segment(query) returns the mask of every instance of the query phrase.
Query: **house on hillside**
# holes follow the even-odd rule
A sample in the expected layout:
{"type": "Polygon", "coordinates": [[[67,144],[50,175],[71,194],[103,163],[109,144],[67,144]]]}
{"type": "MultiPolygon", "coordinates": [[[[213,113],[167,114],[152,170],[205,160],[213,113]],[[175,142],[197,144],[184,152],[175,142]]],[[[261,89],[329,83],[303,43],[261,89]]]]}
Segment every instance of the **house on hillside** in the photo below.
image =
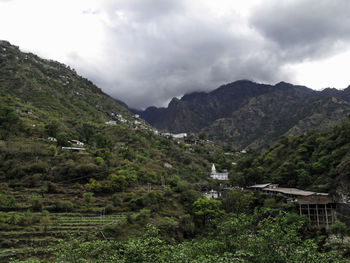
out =
{"type": "Polygon", "coordinates": [[[116,125],[117,124],[116,121],[112,120],[109,121],[104,123],[107,125],[116,125]]]}
{"type": "Polygon", "coordinates": [[[320,193],[309,191],[302,190],[295,188],[293,188],[279,187],[278,184],[266,183],[268,184],[258,184],[248,187],[248,190],[257,191],[261,192],[273,197],[277,195],[278,194],[280,194],[287,198],[290,202],[296,202],[300,197],[316,195],[322,196],[320,195],[328,196],[328,193],[320,193]]]}
{"type": "Polygon", "coordinates": [[[210,192],[205,192],[204,195],[206,197],[209,199],[219,199],[217,198],[221,197],[221,193],[212,189],[213,190],[208,191],[210,192]]]}
{"type": "Polygon", "coordinates": [[[62,147],[62,150],[75,151],[77,152],[86,151],[86,148],[76,147],[62,147]]]}
{"type": "Polygon", "coordinates": [[[311,222],[312,225],[319,227],[324,227],[328,228],[332,224],[336,223],[336,208],[337,204],[336,203],[331,196],[327,195],[317,195],[317,193],[311,195],[299,197],[297,201],[298,206],[299,214],[307,216],[311,222]]]}
{"type": "Polygon", "coordinates": [[[217,180],[228,180],[228,172],[226,171],[222,173],[219,173],[217,172],[214,164],[212,164],[212,167],[210,175],[211,178],[217,180]]]}
{"type": "Polygon", "coordinates": [[[319,227],[325,227],[327,228],[336,221],[336,209],[337,205],[335,201],[332,196],[327,193],[321,193],[309,191],[302,190],[295,188],[290,188],[280,187],[276,184],[266,183],[268,184],[258,184],[248,187],[248,190],[265,193],[273,198],[279,194],[287,198],[287,202],[295,203],[297,205],[300,215],[304,215],[308,217],[313,225],[319,227]]]}
{"type": "Polygon", "coordinates": [[[181,133],[177,134],[172,134],[172,137],[176,139],[182,139],[186,137],[187,137],[187,133],[181,133]]]}
{"type": "Polygon", "coordinates": [[[84,143],[78,140],[71,140],[71,142],[73,145],[80,146],[84,146],[84,143]]]}
{"type": "Polygon", "coordinates": [[[57,139],[53,137],[49,137],[46,139],[50,142],[57,142],[57,139]]]}

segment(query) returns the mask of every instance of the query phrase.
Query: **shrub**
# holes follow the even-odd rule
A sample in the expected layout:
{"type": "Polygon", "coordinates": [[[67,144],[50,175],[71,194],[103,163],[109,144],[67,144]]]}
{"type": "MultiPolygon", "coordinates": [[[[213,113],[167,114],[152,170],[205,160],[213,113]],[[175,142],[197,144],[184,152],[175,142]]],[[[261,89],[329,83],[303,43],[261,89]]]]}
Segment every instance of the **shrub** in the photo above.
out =
{"type": "Polygon", "coordinates": [[[29,201],[31,205],[31,210],[34,211],[39,212],[37,211],[42,211],[43,206],[42,201],[42,197],[38,195],[34,195],[29,201]]]}
{"type": "Polygon", "coordinates": [[[49,155],[52,156],[56,156],[57,154],[57,149],[55,145],[50,145],[48,148],[49,155]]]}
{"type": "Polygon", "coordinates": [[[71,201],[65,200],[66,201],[58,200],[53,204],[53,210],[55,211],[70,212],[74,210],[74,205],[71,201]]]}
{"type": "Polygon", "coordinates": [[[9,209],[16,208],[16,201],[14,197],[10,196],[3,194],[0,193],[0,209],[9,209]]]}
{"type": "Polygon", "coordinates": [[[98,156],[98,157],[95,158],[95,162],[98,166],[99,164],[99,166],[104,164],[104,159],[103,158],[98,156]]]}
{"type": "Polygon", "coordinates": [[[102,184],[98,181],[94,180],[96,179],[91,178],[89,182],[86,186],[88,190],[93,192],[97,193],[102,191],[102,184]]]}
{"type": "Polygon", "coordinates": [[[121,206],[122,202],[122,200],[118,194],[113,194],[111,198],[111,200],[113,204],[113,206],[117,207],[120,206],[121,206]]]}

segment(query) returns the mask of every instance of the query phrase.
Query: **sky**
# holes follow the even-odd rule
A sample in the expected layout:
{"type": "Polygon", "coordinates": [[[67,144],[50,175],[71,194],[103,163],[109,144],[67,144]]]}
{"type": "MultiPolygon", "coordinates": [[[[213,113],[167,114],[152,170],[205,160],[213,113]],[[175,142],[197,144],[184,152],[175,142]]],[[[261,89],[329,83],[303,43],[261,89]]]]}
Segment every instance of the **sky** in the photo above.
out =
{"type": "Polygon", "coordinates": [[[34,53],[44,58],[57,60],[76,69],[79,74],[91,80],[105,92],[111,96],[123,101],[131,107],[141,109],[151,106],[166,106],[171,99],[195,91],[210,91],[224,84],[242,79],[247,79],[261,83],[275,84],[284,81],[318,90],[328,87],[343,89],[350,85],[350,75],[348,71],[350,67],[350,0],[344,0],[155,0],[0,0],[0,38],[20,47],[21,51],[34,53]]]}

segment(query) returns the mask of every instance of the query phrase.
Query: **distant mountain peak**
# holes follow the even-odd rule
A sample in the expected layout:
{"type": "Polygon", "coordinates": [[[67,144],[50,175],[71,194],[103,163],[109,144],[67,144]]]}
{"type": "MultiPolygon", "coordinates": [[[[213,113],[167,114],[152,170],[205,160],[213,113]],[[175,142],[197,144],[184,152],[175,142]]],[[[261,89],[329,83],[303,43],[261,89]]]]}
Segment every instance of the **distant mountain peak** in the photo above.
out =
{"type": "Polygon", "coordinates": [[[163,129],[170,132],[207,133],[211,139],[226,143],[235,148],[248,147],[260,148],[267,144],[272,142],[288,131],[304,131],[308,129],[321,128],[328,123],[335,124],[350,113],[350,94],[332,89],[327,89],[321,92],[313,90],[301,85],[296,85],[283,81],[274,85],[262,84],[243,79],[223,85],[211,92],[195,92],[184,95],[181,99],[173,98],[167,108],[147,110],[140,116],[158,129],[163,129]]]}

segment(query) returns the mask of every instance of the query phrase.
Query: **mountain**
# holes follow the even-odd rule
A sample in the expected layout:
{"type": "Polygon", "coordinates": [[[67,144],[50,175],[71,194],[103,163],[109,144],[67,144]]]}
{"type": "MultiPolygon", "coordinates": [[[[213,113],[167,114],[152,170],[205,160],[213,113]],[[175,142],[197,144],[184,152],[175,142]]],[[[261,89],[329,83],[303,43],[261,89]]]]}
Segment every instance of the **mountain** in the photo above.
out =
{"type": "MultiPolygon", "coordinates": [[[[292,208],[281,200],[274,202],[268,197],[235,189],[222,196],[222,201],[204,198],[202,191],[222,189],[226,183],[209,179],[209,170],[213,162],[219,171],[230,170],[230,181],[241,184],[240,180],[269,179],[269,160],[277,156],[275,163],[286,168],[281,173],[273,174],[276,181],[286,175],[289,164],[280,165],[279,160],[288,160],[283,155],[300,142],[302,138],[295,139],[287,148],[280,151],[281,145],[271,148],[271,156],[259,157],[257,152],[250,151],[246,154],[227,152],[214,143],[192,135],[185,141],[165,137],[127,110],[120,101],[110,98],[91,82],[61,63],[42,59],[32,54],[22,52],[16,47],[5,41],[0,41],[0,262],[185,262],[243,261],[272,262],[277,258],[283,263],[286,257],[284,251],[296,262],[307,257],[316,262],[341,262],[335,254],[329,254],[329,245],[324,252],[324,240],[329,237],[311,231],[306,220],[293,213],[286,213],[292,208]],[[286,212],[279,214],[276,208],[286,212]]],[[[226,86],[211,95],[215,103],[209,98],[203,109],[215,108],[210,117],[214,124],[219,116],[228,117],[245,107],[257,109],[261,107],[261,114],[272,112],[274,108],[264,103],[282,103],[285,93],[278,92],[277,87],[265,85],[261,90],[259,84],[243,81],[240,85],[250,87],[235,91],[226,86]],[[235,105],[220,98],[231,92],[235,105]],[[266,96],[270,92],[275,96],[266,96]]],[[[347,151],[342,145],[348,138],[349,130],[338,129],[339,138],[333,135],[317,138],[314,145],[307,140],[297,148],[297,153],[304,154],[313,162],[311,167],[306,159],[304,163],[291,154],[291,161],[298,162],[290,177],[294,178],[297,171],[305,187],[313,186],[314,177],[321,186],[325,183],[316,177],[319,170],[324,174],[328,167],[335,168],[326,160],[339,161],[347,151]],[[296,170],[300,167],[316,171],[309,180],[303,176],[306,172],[296,170]],[[329,158],[318,160],[318,156],[324,154],[325,146],[334,152],[329,158]],[[307,151],[312,147],[321,151],[307,151]]],[[[183,101],[190,102],[190,108],[208,96],[204,93],[196,93],[172,102],[181,110],[183,101]]],[[[289,90],[288,104],[298,105],[296,97],[306,93],[304,87],[289,90]]],[[[347,103],[341,100],[321,96],[319,100],[327,99],[328,111],[333,115],[335,105],[347,103]]],[[[335,169],[348,179],[348,159],[335,169]]],[[[314,107],[316,112],[326,104],[316,102],[314,107]]],[[[314,111],[303,114],[315,120],[314,111]]],[[[205,115],[199,111],[202,119],[199,123],[206,123],[205,115]]],[[[323,189],[342,183],[330,182],[323,189]]],[[[148,109],[150,116],[159,109],[148,109]]],[[[272,117],[270,126],[276,121],[272,117]]]]}
{"type": "Polygon", "coordinates": [[[210,163],[214,162],[220,169],[230,169],[232,161],[218,145],[194,138],[196,144],[191,146],[157,134],[155,130],[101,90],[90,81],[78,75],[74,70],[63,64],[54,61],[42,59],[33,54],[20,52],[19,48],[5,41],[0,42],[0,262],[8,262],[9,258],[28,258],[34,254],[49,262],[48,258],[54,249],[48,249],[69,236],[79,239],[99,240],[102,236],[106,238],[124,239],[143,232],[145,227],[149,222],[162,228],[165,234],[174,230],[174,237],[181,239],[184,235],[188,235],[181,222],[185,221],[190,225],[194,224],[189,214],[193,203],[200,195],[199,190],[208,184],[209,178],[210,163]]]}
{"type": "Polygon", "coordinates": [[[111,113],[115,113],[122,114],[126,118],[131,119],[132,115],[127,109],[123,107],[103,92],[90,81],[80,76],[66,65],[50,60],[44,60],[33,54],[20,52],[19,48],[5,41],[0,41],[0,86],[1,104],[17,107],[21,106],[21,111],[31,111],[34,116],[46,118],[60,118],[64,124],[70,125],[64,120],[72,119],[102,122],[109,120],[111,113]]]}
{"type": "Polygon", "coordinates": [[[252,151],[244,156],[231,171],[231,175],[232,184],[249,185],[256,183],[273,182],[288,187],[293,187],[321,192],[328,192],[334,194],[342,199],[348,200],[350,188],[350,154],[350,119],[348,116],[339,124],[321,131],[310,131],[300,136],[289,137],[285,136],[280,137],[277,141],[262,152],[252,151]]]}
{"type": "Polygon", "coordinates": [[[247,147],[260,148],[265,147],[283,134],[298,135],[310,129],[321,129],[336,124],[350,113],[350,89],[348,88],[343,91],[328,88],[322,91],[315,91],[303,86],[298,86],[283,82],[273,85],[260,84],[245,80],[241,80],[220,87],[210,93],[198,92],[184,95],[180,100],[176,98],[172,99],[167,108],[161,108],[151,107],[140,113],[141,117],[156,128],[176,133],[182,132],[193,133],[208,133],[209,138],[224,143],[234,149],[242,149],[247,147]]]}

